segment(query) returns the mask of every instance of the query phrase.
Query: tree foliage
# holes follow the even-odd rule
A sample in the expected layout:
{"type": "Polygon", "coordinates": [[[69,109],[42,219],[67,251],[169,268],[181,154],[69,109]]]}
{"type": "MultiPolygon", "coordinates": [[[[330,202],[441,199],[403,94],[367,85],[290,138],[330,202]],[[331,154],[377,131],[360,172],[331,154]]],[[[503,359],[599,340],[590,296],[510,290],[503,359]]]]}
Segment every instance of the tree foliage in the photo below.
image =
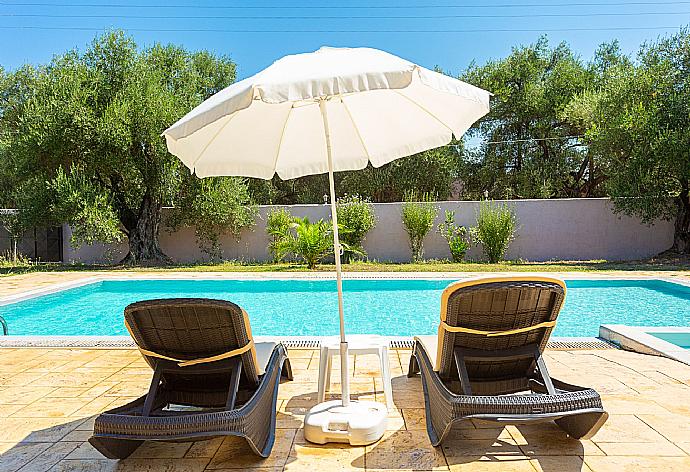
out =
{"type": "MultiPolygon", "coordinates": [[[[458,178],[459,163],[462,155],[462,143],[453,143],[453,146],[438,148],[394,161],[378,168],[369,166],[362,170],[335,173],[336,190],[340,196],[347,194],[355,194],[373,202],[393,202],[402,200],[406,192],[411,190],[420,193],[433,193],[443,200],[449,196],[452,182],[458,178]]],[[[252,196],[258,203],[269,204],[323,203],[328,198],[329,188],[327,175],[313,175],[287,181],[282,180],[277,176],[270,180],[250,179],[249,185],[252,196]]]]}
{"type": "Polygon", "coordinates": [[[201,101],[233,82],[235,78],[235,64],[226,57],[216,57],[207,52],[190,52],[175,46],[158,44],[140,51],[131,38],[116,30],[96,38],[84,52],[72,51],[56,57],[47,65],[38,67],[26,66],[2,76],[0,99],[0,167],[9,171],[0,173],[0,179],[5,183],[7,174],[11,174],[12,190],[7,189],[8,183],[0,184],[5,206],[18,206],[28,224],[41,225],[68,222],[74,226],[74,243],[109,242],[126,237],[129,244],[128,262],[154,262],[167,259],[160,249],[158,241],[163,206],[185,202],[178,209],[179,222],[191,219],[206,229],[223,227],[235,230],[242,217],[231,214],[247,203],[247,194],[241,181],[220,179],[201,185],[166,148],[161,132],[201,101]],[[203,210],[203,202],[228,194],[229,189],[237,190],[241,205],[225,205],[213,211],[203,210]]]}
{"type": "Polygon", "coordinates": [[[573,106],[581,120],[586,124],[587,136],[591,149],[601,160],[608,176],[606,191],[613,199],[616,209],[626,214],[638,216],[650,223],[659,218],[675,220],[675,235],[672,250],[683,253],[690,250],[690,30],[685,27],[679,33],[642,46],[635,61],[626,61],[615,64],[608,69],[601,89],[596,93],[585,95],[573,106]]]}
{"type": "Polygon", "coordinates": [[[460,78],[494,93],[491,110],[487,116],[477,122],[470,133],[484,139],[481,147],[467,153],[462,163],[460,172],[465,183],[467,197],[480,199],[486,191],[491,198],[544,198],[570,196],[579,197],[602,195],[601,183],[603,178],[581,139],[584,129],[580,123],[567,119],[565,112],[572,99],[595,85],[598,66],[618,56],[617,44],[602,47],[589,67],[563,42],[552,48],[546,37],[541,37],[535,44],[514,48],[508,57],[481,65],[471,64],[460,78]]]}

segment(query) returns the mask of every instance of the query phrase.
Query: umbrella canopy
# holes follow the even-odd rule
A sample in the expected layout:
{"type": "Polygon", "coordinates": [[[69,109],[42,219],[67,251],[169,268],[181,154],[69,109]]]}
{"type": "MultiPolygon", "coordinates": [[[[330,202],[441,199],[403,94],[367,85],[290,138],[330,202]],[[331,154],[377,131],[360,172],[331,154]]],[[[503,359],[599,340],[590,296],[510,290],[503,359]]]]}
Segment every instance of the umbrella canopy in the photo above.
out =
{"type": "Polygon", "coordinates": [[[241,176],[271,179],[276,173],[284,179],[328,172],[329,177],[340,326],[342,409],[314,407],[313,421],[305,421],[305,436],[320,437],[321,426],[326,425],[335,417],[361,432],[361,445],[380,438],[385,428],[386,415],[379,405],[350,404],[339,241],[333,172],[362,169],[369,163],[377,167],[399,158],[448,144],[454,135],[458,138],[478,119],[489,111],[489,93],[459,80],[434,72],[382,51],[368,48],[322,48],[315,52],[286,56],[258,74],[231,85],[202,103],[164,132],[169,150],[198,176],[241,176]],[[368,426],[355,426],[345,418],[366,417],[373,419],[368,426]]]}
{"type": "Polygon", "coordinates": [[[424,68],[383,51],[367,48],[324,48],[315,52],[286,56],[259,73],[229,86],[201,104],[164,132],[169,150],[200,177],[230,175],[270,179],[276,173],[284,179],[328,172],[325,130],[317,99],[329,98],[326,104],[330,131],[334,171],[363,169],[370,162],[376,168],[398,158],[450,143],[453,133],[457,139],[478,119],[488,112],[490,93],[458,80],[424,68]]]}

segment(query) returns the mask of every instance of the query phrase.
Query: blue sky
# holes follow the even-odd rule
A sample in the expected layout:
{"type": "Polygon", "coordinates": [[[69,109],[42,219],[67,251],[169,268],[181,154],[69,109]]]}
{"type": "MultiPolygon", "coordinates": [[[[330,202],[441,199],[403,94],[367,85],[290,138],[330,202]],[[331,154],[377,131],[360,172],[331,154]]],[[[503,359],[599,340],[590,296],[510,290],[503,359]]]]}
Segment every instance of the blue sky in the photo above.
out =
{"type": "Polygon", "coordinates": [[[690,1],[579,0],[410,0],[370,2],[313,2],[298,0],[264,2],[208,0],[135,0],[8,0],[0,2],[0,65],[11,70],[25,63],[45,63],[54,55],[75,47],[83,49],[98,32],[110,28],[121,28],[129,32],[142,47],[157,42],[180,44],[191,50],[202,49],[229,55],[238,65],[239,79],[253,74],[283,55],[314,50],[323,45],[338,46],[367,46],[383,49],[428,67],[438,66],[455,75],[474,59],[479,62],[507,55],[513,45],[532,43],[543,31],[553,43],[565,40],[584,58],[589,58],[599,43],[617,38],[626,52],[635,52],[641,42],[675,30],[690,23],[690,1]]]}

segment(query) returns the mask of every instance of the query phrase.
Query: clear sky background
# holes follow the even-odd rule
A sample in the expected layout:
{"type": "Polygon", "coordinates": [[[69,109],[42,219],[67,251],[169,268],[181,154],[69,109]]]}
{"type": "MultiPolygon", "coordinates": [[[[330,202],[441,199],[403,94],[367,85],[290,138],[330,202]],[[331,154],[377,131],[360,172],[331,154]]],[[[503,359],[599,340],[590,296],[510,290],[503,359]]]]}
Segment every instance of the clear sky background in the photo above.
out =
{"type": "Polygon", "coordinates": [[[617,38],[625,52],[634,53],[642,42],[690,24],[690,1],[577,0],[410,0],[370,2],[287,0],[283,1],[171,0],[48,0],[42,1],[0,0],[0,66],[12,70],[25,63],[38,64],[48,62],[52,56],[74,48],[83,49],[95,35],[110,28],[122,28],[132,35],[141,47],[157,42],[178,44],[192,50],[205,49],[230,56],[238,65],[238,79],[252,75],[283,55],[314,50],[322,46],[368,46],[385,50],[430,68],[436,65],[456,75],[473,60],[480,62],[508,55],[512,46],[534,42],[543,32],[554,44],[565,40],[585,59],[589,59],[598,44],[617,38]]]}

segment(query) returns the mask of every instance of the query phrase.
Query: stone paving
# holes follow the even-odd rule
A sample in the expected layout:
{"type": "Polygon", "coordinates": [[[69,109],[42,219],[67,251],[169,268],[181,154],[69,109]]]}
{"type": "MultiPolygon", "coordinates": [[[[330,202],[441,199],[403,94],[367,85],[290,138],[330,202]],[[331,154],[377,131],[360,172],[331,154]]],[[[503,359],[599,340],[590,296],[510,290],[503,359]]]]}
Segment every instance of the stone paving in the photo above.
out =
{"type": "MultiPolygon", "coordinates": [[[[242,439],[230,438],[188,443],[146,443],[129,459],[118,462],[105,459],[86,442],[91,434],[94,415],[145,393],[152,373],[135,349],[0,349],[0,471],[155,471],[178,472],[248,470],[281,471],[379,470],[517,471],[573,472],[578,471],[690,471],[690,367],[672,360],[616,350],[547,351],[546,360],[555,378],[596,388],[602,395],[605,407],[611,414],[609,421],[592,440],[578,441],[569,438],[552,424],[502,427],[487,423],[468,423],[456,429],[440,448],[431,447],[425,431],[421,380],[405,377],[410,350],[390,351],[395,408],[390,414],[387,433],[379,443],[365,447],[307,444],[302,435],[303,414],[316,402],[318,351],[290,349],[296,380],[280,385],[277,439],[271,457],[263,460],[252,454],[242,439]]],[[[384,401],[376,357],[356,356],[351,387],[358,398],[384,401]]],[[[339,376],[335,362],[334,380],[339,376]]]]}

